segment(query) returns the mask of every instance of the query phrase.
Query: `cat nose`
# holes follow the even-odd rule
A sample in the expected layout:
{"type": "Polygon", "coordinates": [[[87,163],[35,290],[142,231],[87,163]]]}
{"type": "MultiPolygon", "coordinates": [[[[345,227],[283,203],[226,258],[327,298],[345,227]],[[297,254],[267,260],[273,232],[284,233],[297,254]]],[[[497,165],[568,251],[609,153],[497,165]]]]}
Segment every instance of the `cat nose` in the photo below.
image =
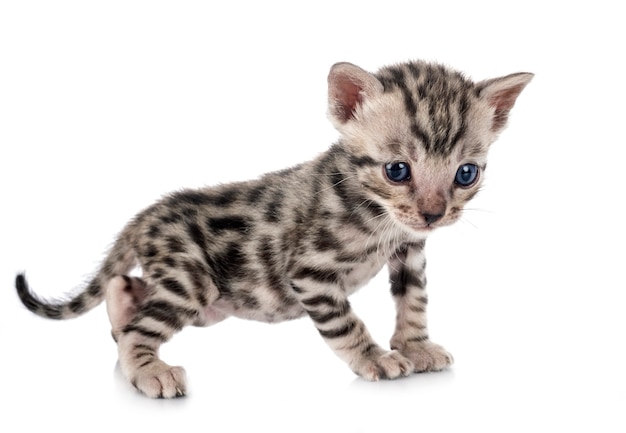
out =
{"type": "Polygon", "coordinates": [[[424,191],[417,201],[417,209],[425,224],[429,226],[442,219],[446,213],[447,203],[445,193],[440,191],[424,191]]]}
{"type": "Polygon", "coordinates": [[[421,215],[427,225],[430,225],[441,219],[443,217],[443,213],[434,214],[428,213],[421,213],[421,215]]]}

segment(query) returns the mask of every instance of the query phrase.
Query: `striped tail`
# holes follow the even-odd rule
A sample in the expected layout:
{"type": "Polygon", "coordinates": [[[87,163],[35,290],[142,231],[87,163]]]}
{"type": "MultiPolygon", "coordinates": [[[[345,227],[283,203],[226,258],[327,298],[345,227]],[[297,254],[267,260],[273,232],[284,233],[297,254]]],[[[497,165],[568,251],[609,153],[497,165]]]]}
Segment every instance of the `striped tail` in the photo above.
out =
{"type": "Polygon", "coordinates": [[[72,298],[68,300],[44,300],[32,292],[27,282],[25,275],[22,273],[17,275],[15,282],[18,295],[20,299],[27,309],[40,316],[52,319],[67,319],[76,317],[92,309],[101,303],[104,298],[104,291],[97,277],[92,280],[83,291],[72,298]]]}
{"type": "Polygon", "coordinates": [[[68,319],[77,317],[89,311],[100,304],[105,298],[105,289],[107,284],[114,276],[127,274],[135,264],[135,256],[128,241],[129,236],[121,236],[118,240],[95,277],[77,294],[68,299],[59,299],[47,300],[40,297],[31,290],[28,284],[24,272],[16,276],[15,284],[19,298],[27,309],[40,316],[52,319],[68,319]]]}

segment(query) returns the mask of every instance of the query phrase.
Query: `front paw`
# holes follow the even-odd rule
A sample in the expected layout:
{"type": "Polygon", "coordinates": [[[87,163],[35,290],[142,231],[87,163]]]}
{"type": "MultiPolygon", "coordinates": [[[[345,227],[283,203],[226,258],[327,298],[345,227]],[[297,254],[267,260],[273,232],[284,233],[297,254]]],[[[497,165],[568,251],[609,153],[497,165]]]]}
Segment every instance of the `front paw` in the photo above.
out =
{"type": "Polygon", "coordinates": [[[454,361],[452,355],[441,346],[427,340],[418,342],[408,342],[397,349],[413,363],[415,372],[440,371],[452,365],[454,361]]]}
{"type": "Polygon", "coordinates": [[[367,380],[373,381],[377,381],[381,379],[394,379],[403,376],[408,376],[413,372],[414,368],[413,363],[399,352],[394,350],[388,352],[381,349],[377,349],[370,352],[359,358],[350,365],[355,373],[367,380]]]}

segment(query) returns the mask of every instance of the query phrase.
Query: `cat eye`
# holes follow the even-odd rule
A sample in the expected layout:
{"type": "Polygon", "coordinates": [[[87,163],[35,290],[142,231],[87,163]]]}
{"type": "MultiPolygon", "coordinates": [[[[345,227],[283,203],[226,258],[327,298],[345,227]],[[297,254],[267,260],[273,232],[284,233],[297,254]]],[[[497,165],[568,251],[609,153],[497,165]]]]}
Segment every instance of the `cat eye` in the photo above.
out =
{"type": "Polygon", "coordinates": [[[395,162],[393,163],[387,163],[384,168],[385,168],[385,173],[388,179],[393,182],[397,183],[406,181],[410,179],[410,168],[408,164],[403,162],[395,162]]]}
{"type": "Polygon", "coordinates": [[[456,173],[455,179],[455,183],[460,186],[466,188],[472,185],[476,182],[478,178],[479,170],[477,166],[473,164],[468,163],[460,166],[456,173]]]}

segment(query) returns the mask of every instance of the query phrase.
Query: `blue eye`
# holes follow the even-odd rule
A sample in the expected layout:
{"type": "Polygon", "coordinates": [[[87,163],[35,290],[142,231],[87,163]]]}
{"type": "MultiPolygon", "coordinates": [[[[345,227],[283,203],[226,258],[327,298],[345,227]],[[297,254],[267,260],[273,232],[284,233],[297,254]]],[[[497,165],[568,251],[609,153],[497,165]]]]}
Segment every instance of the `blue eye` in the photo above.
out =
{"type": "Polygon", "coordinates": [[[462,187],[468,187],[472,185],[476,182],[478,178],[479,170],[477,166],[473,164],[464,164],[458,168],[455,178],[455,183],[462,187]]]}
{"type": "Polygon", "coordinates": [[[410,179],[410,168],[408,164],[403,162],[395,162],[393,163],[387,163],[385,166],[385,173],[388,179],[395,183],[406,181],[410,179]]]}

